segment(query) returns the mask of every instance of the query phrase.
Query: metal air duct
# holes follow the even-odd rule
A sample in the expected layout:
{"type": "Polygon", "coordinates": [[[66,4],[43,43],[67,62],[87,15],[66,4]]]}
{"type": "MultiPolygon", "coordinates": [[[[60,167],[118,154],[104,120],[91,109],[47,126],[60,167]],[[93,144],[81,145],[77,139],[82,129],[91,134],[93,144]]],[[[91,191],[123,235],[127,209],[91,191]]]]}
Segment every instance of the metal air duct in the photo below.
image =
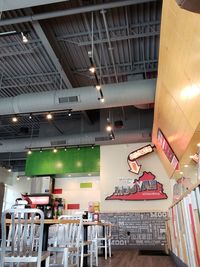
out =
{"type": "Polygon", "coordinates": [[[25,113],[34,113],[51,111],[72,109],[72,111],[77,111],[97,109],[116,107],[122,106],[137,105],[153,103],[154,99],[156,84],[156,80],[155,79],[147,80],[139,80],[115,84],[102,85],[102,89],[104,96],[106,102],[102,103],[98,100],[99,93],[94,86],[69,89],[51,91],[47,92],[31,93],[20,95],[14,97],[0,98],[0,115],[16,114],[25,113]]]}
{"type": "Polygon", "coordinates": [[[76,145],[88,145],[90,144],[103,145],[120,144],[125,143],[142,142],[146,142],[151,140],[151,129],[144,129],[139,131],[127,130],[115,132],[115,140],[108,140],[108,136],[106,132],[87,133],[83,134],[60,136],[40,138],[33,138],[30,142],[30,139],[22,139],[16,140],[12,139],[8,140],[1,140],[0,153],[10,152],[14,153],[15,152],[21,152],[26,150],[29,148],[33,148],[38,147],[36,148],[54,147],[56,143],[62,144],[62,147],[76,145]]]}

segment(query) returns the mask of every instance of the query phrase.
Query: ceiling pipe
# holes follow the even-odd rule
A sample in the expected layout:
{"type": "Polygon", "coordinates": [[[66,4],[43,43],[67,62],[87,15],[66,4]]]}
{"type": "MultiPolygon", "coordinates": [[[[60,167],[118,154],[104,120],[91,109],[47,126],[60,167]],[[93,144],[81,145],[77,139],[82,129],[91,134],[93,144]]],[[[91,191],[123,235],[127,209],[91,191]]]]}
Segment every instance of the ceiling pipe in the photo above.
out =
{"type": "MultiPolygon", "coordinates": [[[[133,130],[129,130],[115,131],[115,140],[97,141],[98,138],[106,138],[108,137],[107,133],[103,132],[98,132],[70,135],[50,137],[38,138],[32,138],[32,140],[27,138],[16,140],[12,139],[8,140],[1,140],[0,153],[17,152],[22,152],[28,151],[29,148],[52,148],[56,147],[55,143],[58,142],[63,142],[62,148],[69,146],[80,145],[102,145],[121,144],[139,142],[151,142],[151,129],[144,129],[139,131],[133,130]]],[[[57,147],[62,147],[59,144],[57,147]]]]}
{"type": "Polygon", "coordinates": [[[99,11],[103,9],[109,9],[114,8],[127,6],[136,4],[140,4],[148,2],[153,2],[157,0],[126,0],[124,1],[119,1],[108,3],[99,4],[95,5],[91,5],[82,7],[74,8],[63,10],[56,11],[27,16],[14,18],[10,19],[0,20],[0,26],[4,26],[14,24],[29,22],[42,20],[71,15],[73,15],[90,12],[99,11]]]}
{"type": "Polygon", "coordinates": [[[123,83],[102,85],[102,89],[104,93],[105,102],[101,103],[98,99],[98,93],[94,86],[52,91],[47,92],[33,93],[24,94],[13,97],[1,98],[0,101],[0,115],[4,115],[25,113],[35,113],[52,111],[67,110],[77,111],[108,108],[123,106],[136,105],[154,103],[154,99],[156,86],[156,82],[155,78],[150,80],[137,80],[123,83]]]}

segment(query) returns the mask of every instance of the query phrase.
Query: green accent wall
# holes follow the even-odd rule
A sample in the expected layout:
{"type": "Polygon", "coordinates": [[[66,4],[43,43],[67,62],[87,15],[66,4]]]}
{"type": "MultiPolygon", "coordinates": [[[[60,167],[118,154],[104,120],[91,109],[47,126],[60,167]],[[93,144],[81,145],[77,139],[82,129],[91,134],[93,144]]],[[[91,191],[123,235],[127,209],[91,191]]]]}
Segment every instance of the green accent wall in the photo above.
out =
{"type": "Polygon", "coordinates": [[[90,147],[81,147],[79,151],[77,148],[69,148],[65,151],[64,149],[60,149],[55,153],[51,150],[45,150],[41,152],[39,151],[32,151],[32,155],[27,155],[25,172],[26,176],[49,175],[73,173],[81,173],[85,174],[92,173],[100,173],[100,147],[96,145],[93,149],[90,147]]]}

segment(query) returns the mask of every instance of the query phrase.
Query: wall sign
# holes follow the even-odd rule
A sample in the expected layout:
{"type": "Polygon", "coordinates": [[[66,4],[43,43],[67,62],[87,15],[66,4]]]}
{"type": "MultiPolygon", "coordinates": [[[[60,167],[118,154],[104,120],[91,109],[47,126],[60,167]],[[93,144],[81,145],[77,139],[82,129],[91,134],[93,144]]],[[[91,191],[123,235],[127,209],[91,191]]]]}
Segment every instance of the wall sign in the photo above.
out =
{"type": "Polygon", "coordinates": [[[160,129],[158,129],[157,135],[157,139],[163,151],[170,162],[173,168],[176,169],[178,168],[178,161],[179,163],[178,159],[173,151],[164,135],[160,129]]]}
{"type": "Polygon", "coordinates": [[[106,200],[124,200],[128,201],[135,200],[157,200],[166,199],[168,198],[166,194],[163,189],[163,185],[155,179],[155,175],[150,172],[143,172],[143,174],[138,178],[140,179],[133,179],[131,183],[129,178],[129,184],[122,186],[116,186],[113,194],[107,197],[106,196],[106,200]]]}
{"type": "Polygon", "coordinates": [[[156,246],[160,247],[166,244],[166,227],[167,213],[165,212],[122,212],[118,213],[100,213],[100,219],[111,222],[113,226],[112,229],[112,245],[119,247],[123,246],[135,246],[140,248],[145,246],[146,247],[152,249],[152,246],[156,247],[156,246]]]}
{"type": "MultiPolygon", "coordinates": [[[[163,184],[162,184],[155,179],[157,177],[153,173],[144,171],[142,175],[138,178],[121,178],[120,180],[121,186],[120,184],[116,186],[114,191],[111,195],[106,197],[105,200],[124,200],[128,201],[139,200],[157,200],[166,199],[169,197],[164,192],[163,188],[163,184]]],[[[148,145],[140,148],[132,152],[128,155],[127,162],[130,168],[129,171],[130,172],[138,175],[142,165],[139,165],[136,159],[153,152],[154,146],[148,145]]]]}
{"type": "Polygon", "coordinates": [[[143,156],[153,152],[153,150],[154,146],[148,145],[146,146],[145,146],[132,152],[128,155],[128,159],[127,159],[129,167],[130,167],[130,170],[129,171],[136,174],[140,174],[139,173],[141,167],[136,160],[137,159],[143,156]]]}

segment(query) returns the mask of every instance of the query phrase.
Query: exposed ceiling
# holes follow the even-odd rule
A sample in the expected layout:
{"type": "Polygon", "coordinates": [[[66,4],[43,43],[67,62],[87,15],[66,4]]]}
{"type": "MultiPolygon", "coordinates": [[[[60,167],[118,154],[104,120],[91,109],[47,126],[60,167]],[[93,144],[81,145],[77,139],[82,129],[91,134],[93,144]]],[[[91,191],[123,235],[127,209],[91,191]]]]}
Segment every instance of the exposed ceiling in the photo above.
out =
{"type": "MultiPolygon", "coordinates": [[[[99,144],[137,142],[151,140],[151,134],[153,118],[153,99],[145,102],[144,98],[152,87],[151,82],[157,75],[159,40],[162,0],[136,0],[114,1],[102,0],[92,1],[88,0],[76,1],[46,0],[18,1],[4,0],[1,7],[0,34],[0,101],[3,101],[5,108],[0,107],[0,154],[0,162],[4,165],[10,164],[17,170],[23,170],[26,147],[36,147],[35,139],[40,147],[47,146],[43,138],[50,140],[50,146],[53,141],[65,139],[67,145],[91,143],[99,144]],[[96,103],[90,108],[73,109],[73,103],[69,103],[69,98],[60,108],[55,104],[55,108],[49,110],[48,103],[41,98],[42,110],[32,112],[31,103],[36,103],[35,96],[48,92],[53,95],[66,89],[78,88],[84,96],[87,88],[93,88],[93,95],[85,95],[86,100],[95,97],[96,103]],[[123,100],[125,93],[125,83],[133,82],[146,80],[145,91],[135,83],[129,88],[130,98],[130,103],[124,104],[123,100]],[[114,126],[115,140],[105,139],[108,135],[105,131],[106,122],[108,117],[114,126]],[[122,105],[114,101],[110,104],[106,104],[106,98],[115,99],[115,90],[106,90],[109,83],[113,89],[116,84],[120,84],[120,92],[115,88],[118,96],[122,101],[122,105]],[[21,110],[16,99],[23,97],[27,105],[26,111],[21,110]],[[49,123],[44,116],[48,111],[53,111],[53,120],[49,123]],[[136,93],[134,86],[141,92],[141,101],[134,101],[136,93]],[[92,61],[96,67],[96,75],[90,73],[89,69],[92,61]],[[102,86],[101,94],[94,88],[98,81],[102,86]],[[22,43],[22,32],[28,37],[28,43],[22,43]],[[18,115],[18,123],[13,123],[11,118],[14,114],[18,115]],[[12,111],[7,112],[6,106],[12,105],[12,111]],[[103,94],[105,103],[99,101],[103,94]],[[72,111],[72,116],[68,116],[68,111],[72,111]],[[32,118],[28,119],[31,112],[32,118]],[[17,149],[17,144],[22,144],[17,149]]],[[[80,105],[84,102],[80,96],[80,105]]]]}

